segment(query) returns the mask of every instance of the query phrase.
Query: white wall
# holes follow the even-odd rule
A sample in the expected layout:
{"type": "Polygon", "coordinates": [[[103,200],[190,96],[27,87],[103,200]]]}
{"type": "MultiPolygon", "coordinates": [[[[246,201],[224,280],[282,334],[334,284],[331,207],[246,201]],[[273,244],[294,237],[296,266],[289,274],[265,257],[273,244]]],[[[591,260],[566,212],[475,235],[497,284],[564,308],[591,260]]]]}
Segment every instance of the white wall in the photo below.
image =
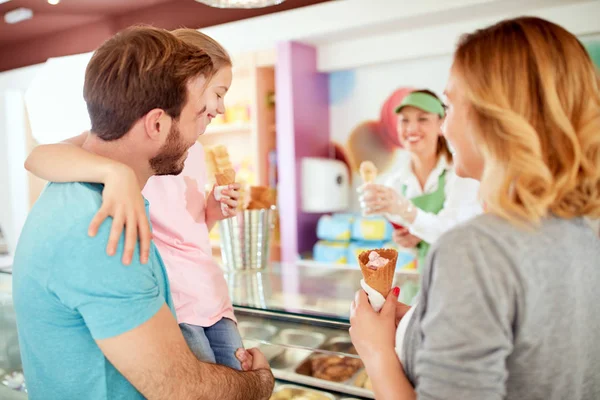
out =
{"type": "Polygon", "coordinates": [[[558,24],[577,35],[591,35],[600,33],[600,25],[598,21],[600,14],[600,1],[560,0],[492,0],[486,3],[473,6],[441,9],[428,15],[418,15],[400,20],[394,25],[382,22],[379,28],[333,39],[318,41],[319,57],[319,71],[334,71],[394,61],[414,59],[451,54],[454,50],[456,44],[461,35],[490,25],[504,19],[525,15],[543,18],[558,24]]]}
{"type": "Polygon", "coordinates": [[[489,25],[503,19],[524,15],[539,16],[560,24],[575,34],[584,35],[600,32],[598,17],[600,13],[600,2],[596,0],[415,0],[339,0],[201,29],[218,40],[232,53],[271,49],[280,41],[293,40],[315,45],[318,49],[318,70],[328,72],[409,59],[451,54],[458,38],[463,33],[489,25]]]}
{"type": "Polygon", "coordinates": [[[39,144],[55,143],[70,138],[90,129],[90,122],[85,101],[83,97],[83,90],[86,67],[93,53],[81,54],[48,59],[42,68],[38,69],[34,78],[28,87],[25,98],[32,136],[39,144]]]}
{"type": "Polygon", "coordinates": [[[38,71],[42,68],[43,64],[39,64],[31,66],[15,69],[10,71],[0,72],[0,92],[8,90],[16,90],[25,93],[25,92],[35,77],[38,71]]]}
{"type": "MultiPolygon", "coordinates": [[[[513,3],[520,0],[391,0],[338,0],[292,10],[224,24],[202,29],[203,32],[213,37],[225,46],[232,53],[244,52],[274,48],[277,42],[290,40],[301,41],[312,44],[324,44],[340,38],[359,37],[365,36],[364,33],[372,34],[390,29],[395,30],[415,19],[434,13],[445,15],[450,11],[462,10],[465,18],[471,14],[464,10],[475,9],[490,3],[513,3]]],[[[530,3],[566,3],[581,0],[526,0],[530,3]]]]}
{"type": "Polygon", "coordinates": [[[29,190],[27,174],[23,167],[26,149],[26,117],[24,101],[25,92],[41,68],[43,64],[31,66],[0,73],[0,223],[9,247],[9,252],[14,252],[17,239],[29,209],[29,190]]]}
{"type": "Polygon", "coordinates": [[[27,174],[23,166],[26,150],[26,116],[22,93],[17,90],[7,90],[0,94],[0,225],[6,238],[10,253],[14,252],[17,240],[29,210],[29,190],[27,174]]]}
{"type": "Polygon", "coordinates": [[[360,122],[371,119],[378,119],[382,103],[396,88],[406,86],[432,89],[441,96],[447,80],[451,63],[451,56],[441,56],[432,58],[421,59],[377,65],[368,66],[345,72],[335,72],[330,74],[330,92],[333,98],[330,107],[330,131],[333,141],[344,142],[353,128],[360,122]],[[335,83],[335,74],[346,74],[351,75],[343,82],[335,83]],[[347,92],[336,97],[341,90],[347,92]],[[347,87],[352,86],[352,91],[347,87]]]}

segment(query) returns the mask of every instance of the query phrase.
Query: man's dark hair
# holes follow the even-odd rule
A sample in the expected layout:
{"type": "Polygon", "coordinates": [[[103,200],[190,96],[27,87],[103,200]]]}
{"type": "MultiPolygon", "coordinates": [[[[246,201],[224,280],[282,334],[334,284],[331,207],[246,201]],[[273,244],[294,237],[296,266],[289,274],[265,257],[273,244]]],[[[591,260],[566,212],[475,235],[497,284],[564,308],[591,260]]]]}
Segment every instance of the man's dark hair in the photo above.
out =
{"type": "Polygon", "coordinates": [[[162,109],[174,119],[178,118],[187,100],[187,85],[188,81],[201,75],[209,77],[213,74],[213,65],[209,56],[202,50],[186,43],[176,37],[167,30],[144,26],[134,26],[118,33],[96,50],[86,69],[84,88],[84,98],[86,102],[91,122],[91,131],[105,141],[117,140],[127,133],[138,120],[153,109],[162,109]]]}

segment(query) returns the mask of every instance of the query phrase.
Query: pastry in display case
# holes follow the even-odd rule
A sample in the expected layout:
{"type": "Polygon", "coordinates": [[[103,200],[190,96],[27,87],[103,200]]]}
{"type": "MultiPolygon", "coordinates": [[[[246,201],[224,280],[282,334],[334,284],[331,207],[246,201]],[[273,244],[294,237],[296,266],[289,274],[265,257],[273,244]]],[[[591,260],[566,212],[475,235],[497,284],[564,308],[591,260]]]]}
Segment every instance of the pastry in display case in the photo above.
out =
{"type": "Polygon", "coordinates": [[[275,388],[274,392],[270,399],[271,400],[335,400],[336,398],[330,394],[298,386],[290,385],[282,385],[275,388]]]}
{"type": "Polygon", "coordinates": [[[362,361],[358,358],[357,353],[349,337],[338,337],[329,340],[327,344],[319,348],[322,350],[351,355],[356,355],[356,357],[317,354],[310,357],[299,366],[296,370],[297,373],[333,382],[348,382],[356,375],[358,371],[364,367],[362,361]]]}
{"type": "Polygon", "coordinates": [[[352,344],[345,325],[329,326],[323,322],[319,324],[288,320],[281,318],[268,319],[246,313],[242,315],[238,312],[240,332],[246,347],[258,347],[265,355],[276,378],[329,393],[350,395],[362,398],[374,398],[372,388],[364,383],[364,366],[352,344]]]}
{"type": "Polygon", "coordinates": [[[373,390],[371,380],[368,376],[365,369],[358,374],[357,375],[354,381],[354,385],[368,390],[373,390]]]}

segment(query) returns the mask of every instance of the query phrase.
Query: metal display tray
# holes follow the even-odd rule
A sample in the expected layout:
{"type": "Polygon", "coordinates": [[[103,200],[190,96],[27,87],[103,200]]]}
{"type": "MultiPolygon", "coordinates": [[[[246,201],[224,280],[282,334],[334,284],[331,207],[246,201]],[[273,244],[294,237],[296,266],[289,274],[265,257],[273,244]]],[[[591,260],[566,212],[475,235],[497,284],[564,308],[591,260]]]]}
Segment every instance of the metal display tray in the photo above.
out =
{"type": "Polygon", "coordinates": [[[359,374],[364,371],[364,367],[359,368],[349,379],[339,382],[322,379],[311,376],[310,365],[312,358],[327,356],[359,358],[352,346],[349,335],[338,329],[325,328],[278,321],[266,321],[244,317],[244,321],[240,322],[240,330],[246,346],[259,347],[270,363],[275,378],[311,387],[344,394],[363,398],[374,399],[374,393],[370,390],[355,386],[354,382],[359,374]],[[245,328],[247,322],[254,322],[253,328],[263,328],[253,330],[253,336],[244,336],[245,328]],[[272,334],[273,326],[277,329],[276,333],[272,334]]]}

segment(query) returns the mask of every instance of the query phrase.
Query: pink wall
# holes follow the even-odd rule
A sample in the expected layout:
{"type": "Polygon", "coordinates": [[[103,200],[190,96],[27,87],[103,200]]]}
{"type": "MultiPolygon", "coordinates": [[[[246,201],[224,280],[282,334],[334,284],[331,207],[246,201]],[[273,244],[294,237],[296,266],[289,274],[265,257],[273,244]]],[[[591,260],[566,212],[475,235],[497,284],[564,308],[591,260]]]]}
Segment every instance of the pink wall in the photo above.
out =
{"type": "Polygon", "coordinates": [[[279,195],[281,239],[281,253],[282,261],[287,262],[295,261],[299,253],[311,250],[316,240],[316,224],[320,214],[309,214],[301,212],[301,159],[305,157],[327,157],[330,140],[329,127],[329,92],[327,75],[316,72],[317,56],[315,47],[293,42],[284,42],[277,45],[276,76],[277,153],[278,157],[279,195]]]}

